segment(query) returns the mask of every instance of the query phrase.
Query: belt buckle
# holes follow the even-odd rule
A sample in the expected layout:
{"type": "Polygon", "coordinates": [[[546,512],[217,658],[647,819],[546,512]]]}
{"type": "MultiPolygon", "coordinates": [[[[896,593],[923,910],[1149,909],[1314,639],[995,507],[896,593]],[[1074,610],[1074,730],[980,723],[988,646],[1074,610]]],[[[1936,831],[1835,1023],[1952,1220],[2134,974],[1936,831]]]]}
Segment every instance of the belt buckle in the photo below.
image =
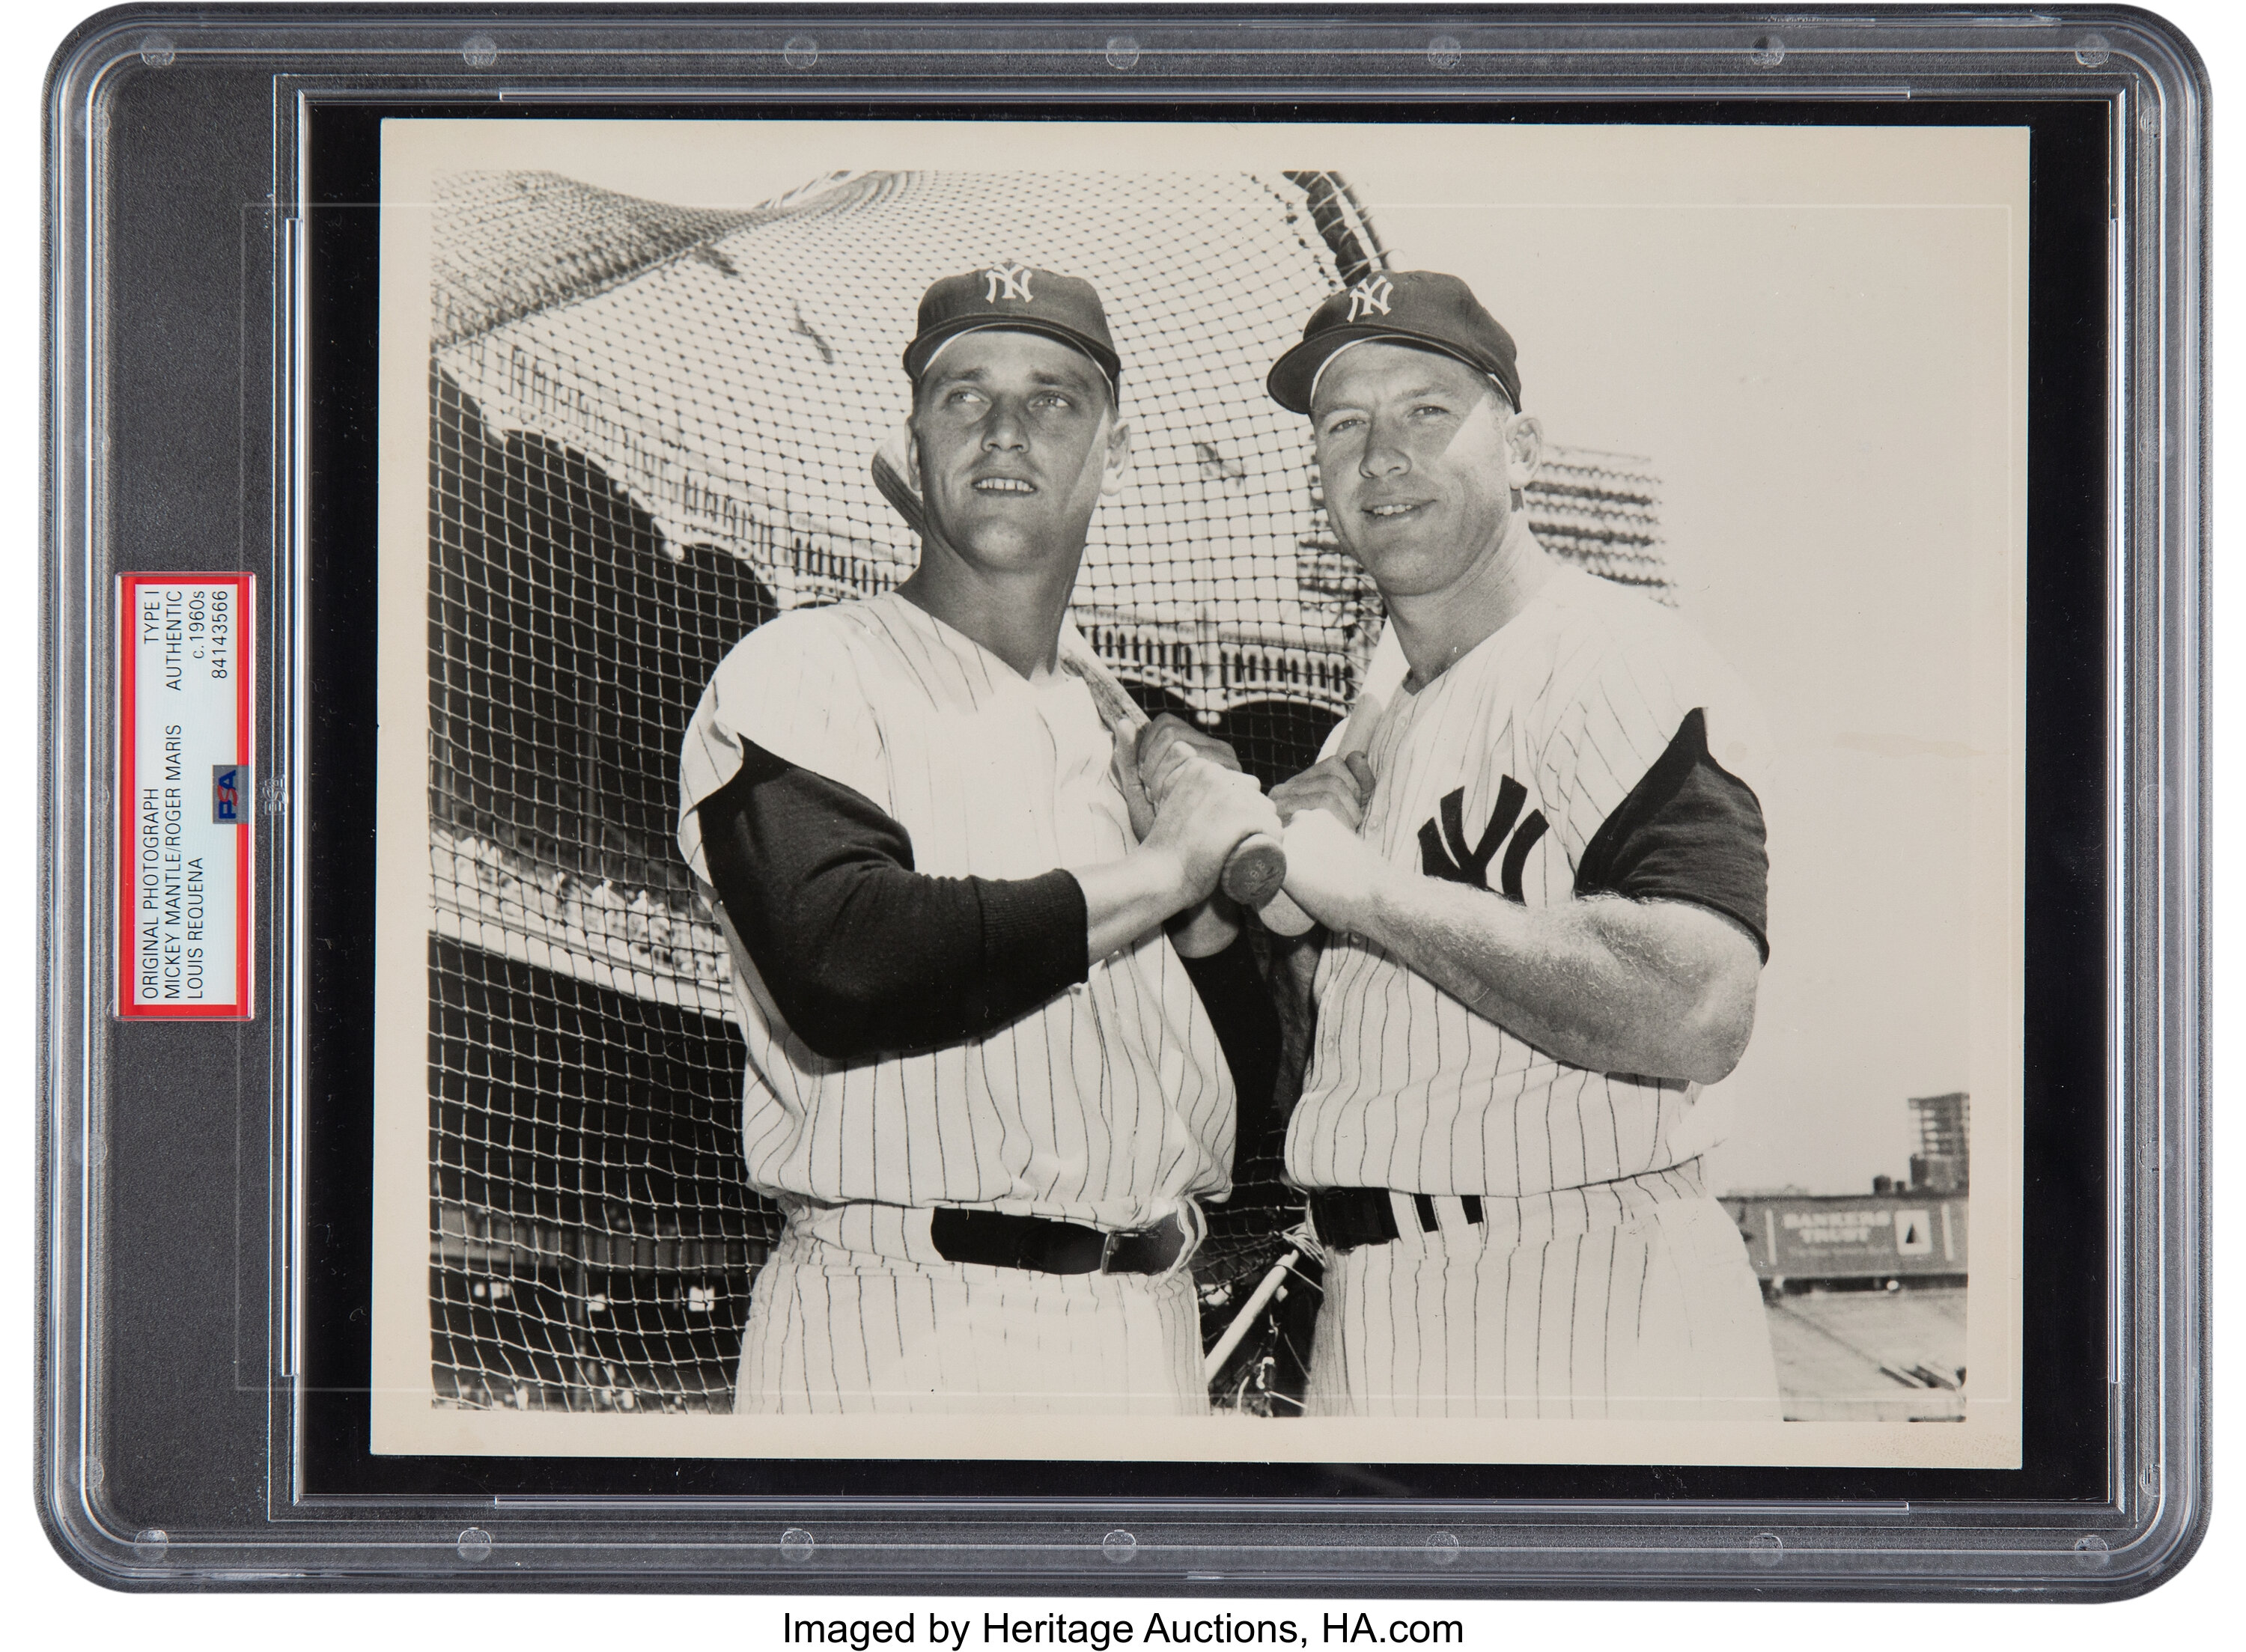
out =
{"type": "Polygon", "coordinates": [[[1104,1230],[1098,1272],[1104,1275],[1111,1272],[1113,1259],[1121,1241],[1126,1237],[1126,1234],[1113,1230],[1104,1230]]]}

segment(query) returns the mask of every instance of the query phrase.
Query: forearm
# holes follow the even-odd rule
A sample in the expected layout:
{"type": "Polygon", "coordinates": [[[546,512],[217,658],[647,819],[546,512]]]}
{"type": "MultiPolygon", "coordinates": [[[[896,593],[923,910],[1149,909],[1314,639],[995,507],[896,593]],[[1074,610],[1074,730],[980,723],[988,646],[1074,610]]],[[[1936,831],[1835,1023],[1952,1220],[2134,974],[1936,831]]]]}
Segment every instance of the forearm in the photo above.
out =
{"type": "Polygon", "coordinates": [[[744,924],[739,914],[756,911],[760,903],[732,876],[727,905],[796,1031],[823,1055],[850,1059],[884,1050],[937,1045],[986,1034],[1086,978],[1087,965],[1157,928],[1184,902],[1159,867],[1133,857],[1019,881],[933,878],[891,867],[857,865],[834,868],[802,887],[790,918],[776,922],[768,909],[744,924]]]}
{"type": "Polygon", "coordinates": [[[1737,1064],[1752,1029],[1758,961],[1747,933],[1710,911],[1678,903],[1596,897],[1529,908],[1485,891],[1389,867],[1375,878],[1351,927],[1507,1030],[1559,1059],[1585,1069],[1701,1082],[1719,1080],[1737,1064]]]}
{"type": "Polygon", "coordinates": [[[1068,869],[1084,893],[1087,956],[1099,960],[1133,942],[1195,902],[1177,857],[1158,847],[1143,846],[1119,860],[1068,869]]]}

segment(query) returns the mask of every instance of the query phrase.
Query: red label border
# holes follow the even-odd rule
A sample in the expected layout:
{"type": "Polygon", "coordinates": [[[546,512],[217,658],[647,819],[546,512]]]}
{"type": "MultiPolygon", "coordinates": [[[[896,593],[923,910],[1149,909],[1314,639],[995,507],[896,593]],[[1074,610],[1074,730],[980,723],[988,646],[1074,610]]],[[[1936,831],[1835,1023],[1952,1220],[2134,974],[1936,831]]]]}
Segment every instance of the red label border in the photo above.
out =
{"type": "Polygon", "coordinates": [[[134,789],[136,746],[137,657],[133,630],[137,594],[143,587],[192,583],[235,589],[241,617],[236,672],[236,742],[233,761],[251,765],[253,786],[256,781],[254,682],[256,666],[255,575],[173,570],[121,574],[118,577],[119,698],[117,724],[119,856],[116,864],[115,1016],[128,1020],[248,1020],[254,1018],[252,949],[254,905],[252,877],[257,820],[254,799],[244,799],[251,812],[236,832],[235,904],[235,989],[232,1003],[167,1006],[135,1004],[132,993],[133,887],[130,879],[135,841],[134,789]]]}

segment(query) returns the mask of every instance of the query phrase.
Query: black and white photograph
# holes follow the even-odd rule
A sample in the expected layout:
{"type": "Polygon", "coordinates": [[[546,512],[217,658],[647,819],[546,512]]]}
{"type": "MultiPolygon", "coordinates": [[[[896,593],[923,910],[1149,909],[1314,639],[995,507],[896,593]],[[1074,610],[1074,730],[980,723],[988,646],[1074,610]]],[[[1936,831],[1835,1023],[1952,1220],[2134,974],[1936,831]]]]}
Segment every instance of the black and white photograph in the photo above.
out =
{"type": "Polygon", "coordinates": [[[373,1445],[377,1453],[2013,1467],[2020,1462],[2021,1086],[2028,139],[2019,128],[393,119],[383,135],[377,869],[373,1445]]]}

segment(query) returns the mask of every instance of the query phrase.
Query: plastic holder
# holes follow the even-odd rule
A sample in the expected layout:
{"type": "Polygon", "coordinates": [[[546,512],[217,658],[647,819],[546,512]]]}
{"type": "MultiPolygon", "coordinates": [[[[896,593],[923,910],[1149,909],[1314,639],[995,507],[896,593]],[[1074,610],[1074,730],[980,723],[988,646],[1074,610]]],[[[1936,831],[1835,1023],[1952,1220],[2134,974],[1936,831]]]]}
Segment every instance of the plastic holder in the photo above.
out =
{"type": "MultiPolygon", "coordinates": [[[[58,52],[47,105],[39,1491],[49,1533],[71,1565],[117,1588],[711,1588],[773,1592],[2113,1598],[2151,1587],[2189,1557],[2207,1515],[2206,76],[2188,44],[2141,11],[1338,9],[182,7],[105,12],[58,52]],[[1366,1348],[1455,1363],[1466,1342],[1529,1373],[1426,1380],[1392,1417],[1341,1416],[1311,1355],[1356,1241],[1303,1214],[1317,1126],[1288,1112],[1352,1002],[1327,960],[1313,1026],[1276,917],[1242,941],[1282,1012],[1276,1071],[1224,1057],[1239,1101],[1202,1184],[1208,1235],[1166,1285],[1094,1281],[1194,1302],[1211,1416],[989,1402],[930,1377],[912,1414],[790,1413],[739,1364],[759,1281],[832,1209],[909,1275],[938,1197],[822,1205],[744,1139],[777,1045],[677,842],[680,745],[704,685],[739,638],[798,611],[890,596],[936,530],[901,355],[930,282],[970,270],[969,309],[1081,274],[1106,301],[1131,469],[1099,502],[1069,610],[1114,721],[1170,710],[1269,783],[1374,735],[1386,598],[1371,527],[1334,525],[1338,439],[1264,395],[1264,374],[1308,326],[1399,327],[1421,269],[1461,275],[1521,347],[1511,386],[1482,342],[1401,342],[1487,374],[1516,458],[1533,414],[1543,445],[1509,498],[1573,590],[1625,587],[1705,633],[1763,700],[1776,749],[1762,1024],[1721,1091],[1567,1067],[1683,1134],[1641,1164],[1545,1097],[1542,1146],[1460,1149],[1351,1210],[1428,1255],[1485,1241],[1569,1270],[1576,1304],[1474,1333],[1442,1288],[1351,1282],[1400,1316],[1366,1348]],[[1685,1247],[1756,1293],[1713,1346],[1775,1349],[1778,1410],[1730,1412],[1721,1383],[1632,1411],[1628,1382],[1550,1374],[1534,1352],[1652,1346],[1604,1282],[1599,1342],[1579,1307],[1634,1244],[1664,1268],[1685,1247]]],[[[1431,812],[1425,870],[1550,909],[1569,819],[1519,799],[1482,846],[1431,812]]],[[[959,739],[921,765],[1008,762],[959,739]]],[[[1114,1220],[1100,1255],[1153,1254],[1114,1220]]],[[[1085,353],[1080,314],[1039,341],[1085,353]]]]}

